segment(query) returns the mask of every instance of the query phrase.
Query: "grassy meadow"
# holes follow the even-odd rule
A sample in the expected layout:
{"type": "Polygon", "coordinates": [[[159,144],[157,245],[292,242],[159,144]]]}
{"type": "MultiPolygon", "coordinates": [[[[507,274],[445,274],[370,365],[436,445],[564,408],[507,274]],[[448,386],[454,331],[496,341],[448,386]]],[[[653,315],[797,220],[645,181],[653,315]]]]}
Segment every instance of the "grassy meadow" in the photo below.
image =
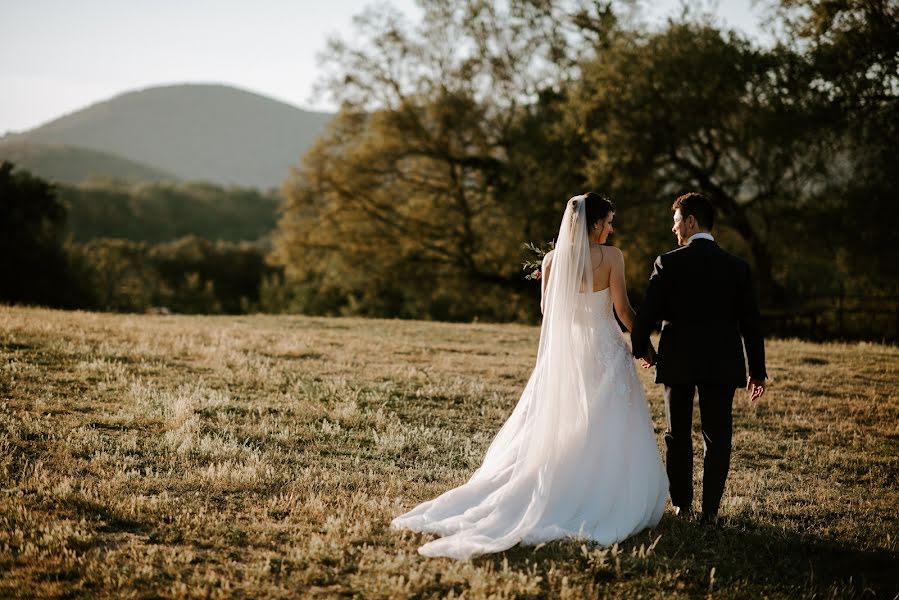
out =
{"type": "MultiPolygon", "coordinates": [[[[899,348],[872,344],[816,344],[790,340],[768,342],[770,390],[754,405],[741,394],[735,404],[734,457],[719,528],[679,522],[668,511],[659,526],[609,549],[573,540],[511,550],[465,562],[420,557],[415,550],[427,536],[389,529],[390,518],[466,480],[521,393],[536,354],[537,327],[271,316],[217,317],[93,314],[0,306],[0,597],[38,598],[551,597],[894,598],[899,591],[899,348]]],[[[660,390],[642,370],[661,448],[664,417],[660,390]]],[[[696,432],[697,466],[701,465],[701,442],[696,432]]]]}

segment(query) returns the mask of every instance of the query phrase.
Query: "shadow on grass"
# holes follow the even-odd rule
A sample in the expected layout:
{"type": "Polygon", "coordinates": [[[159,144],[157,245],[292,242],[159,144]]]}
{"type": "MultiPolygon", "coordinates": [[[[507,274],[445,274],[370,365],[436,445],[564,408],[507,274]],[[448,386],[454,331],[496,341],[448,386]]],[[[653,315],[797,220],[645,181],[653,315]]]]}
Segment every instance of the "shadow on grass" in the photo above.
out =
{"type": "Polygon", "coordinates": [[[701,595],[708,592],[713,567],[715,592],[725,595],[767,595],[775,592],[793,595],[831,595],[894,598],[899,590],[899,555],[886,549],[868,550],[852,548],[810,535],[759,524],[743,516],[722,519],[717,526],[711,527],[677,520],[668,513],[654,530],[643,532],[619,544],[617,551],[591,543],[586,544],[573,540],[555,542],[536,547],[518,546],[504,552],[475,559],[476,564],[492,564],[499,571],[508,560],[508,567],[521,570],[535,567],[544,574],[555,562],[578,563],[598,583],[644,579],[647,586],[657,582],[656,591],[669,590],[701,595]],[[649,554],[641,554],[640,547],[647,548],[660,536],[658,542],[649,554]]]}
{"type": "Polygon", "coordinates": [[[93,522],[96,531],[103,533],[134,533],[138,534],[147,532],[147,525],[122,514],[118,511],[102,504],[80,497],[73,497],[65,500],[65,505],[77,515],[88,519],[93,522]]]}

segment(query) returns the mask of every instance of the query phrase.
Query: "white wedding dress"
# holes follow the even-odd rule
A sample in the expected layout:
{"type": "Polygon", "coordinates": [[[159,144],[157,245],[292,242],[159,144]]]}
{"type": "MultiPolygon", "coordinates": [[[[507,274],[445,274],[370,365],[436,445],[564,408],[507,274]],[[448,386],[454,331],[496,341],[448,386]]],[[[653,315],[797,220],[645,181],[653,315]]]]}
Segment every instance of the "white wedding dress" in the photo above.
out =
{"type": "Polygon", "coordinates": [[[420,554],[462,559],[507,549],[519,543],[530,544],[570,537],[611,545],[659,523],[666,503],[668,484],[651,423],[647,402],[626,342],[613,315],[610,290],[583,292],[593,289],[589,246],[584,225],[584,199],[580,196],[568,201],[544,294],[544,314],[537,363],[515,409],[493,440],[478,471],[464,484],[418,506],[393,520],[391,527],[443,535],[419,548],[420,554]]]}

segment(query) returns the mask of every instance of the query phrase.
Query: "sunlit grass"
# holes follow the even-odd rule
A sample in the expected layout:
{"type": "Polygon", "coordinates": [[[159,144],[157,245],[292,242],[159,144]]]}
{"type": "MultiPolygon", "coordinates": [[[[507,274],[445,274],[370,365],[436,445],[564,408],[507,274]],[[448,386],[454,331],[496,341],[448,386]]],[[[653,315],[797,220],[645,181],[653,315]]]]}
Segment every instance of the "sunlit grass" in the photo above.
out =
{"type": "MultiPolygon", "coordinates": [[[[899,350],[889,346],[772,341],[767,345],[772,386],[761,402],[751,404],[741,395],[735,405],[735,454],[718,530],[675,521],[669,513],[657,527],[610,549],[568,541],[521,548],[467,562],[422,558],[414,551],[427,537],[388,529],[393,516],[466,480],[517,399],[534,361],[538,329],[524,326],[262,316],[241,317],[126,316],[0,307],[0,597],[295,597],[304,595],[382,597],[692,597],[892,597],[898,592],[899,350]]],[[[661,390],[642,372],[659,435],[663,424],[661,390]]]]}

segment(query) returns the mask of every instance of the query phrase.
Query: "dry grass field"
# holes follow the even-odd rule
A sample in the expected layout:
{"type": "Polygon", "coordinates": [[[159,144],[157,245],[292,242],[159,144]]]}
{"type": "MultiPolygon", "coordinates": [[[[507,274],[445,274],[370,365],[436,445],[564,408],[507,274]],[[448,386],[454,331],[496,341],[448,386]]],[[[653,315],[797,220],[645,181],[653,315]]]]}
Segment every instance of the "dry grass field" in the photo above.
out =
{"type": "MultiPolygon", "coordinates": [[[[0,597],[55,598],[529,597],[894,598],[899,591],[899,487],[899,348],[877,345],[772,341],[767,345],[772,386],[762,400],[752,405],[741,395],[735,405],[734,459],[718,529],[675,521],[669,511],[657,528],[609,549],[570,540],[520,548],[466,562],[421,558],[415,550],[425,537],[388,529],[391,517],[466,480],[516,401],[533,364],[538,334],[536,327],[270,316],[232,317],[128,316],[0,307],[0,597]]],[[[663,424],[661,392],[642,371],[660,442],[663,424]]]]}

